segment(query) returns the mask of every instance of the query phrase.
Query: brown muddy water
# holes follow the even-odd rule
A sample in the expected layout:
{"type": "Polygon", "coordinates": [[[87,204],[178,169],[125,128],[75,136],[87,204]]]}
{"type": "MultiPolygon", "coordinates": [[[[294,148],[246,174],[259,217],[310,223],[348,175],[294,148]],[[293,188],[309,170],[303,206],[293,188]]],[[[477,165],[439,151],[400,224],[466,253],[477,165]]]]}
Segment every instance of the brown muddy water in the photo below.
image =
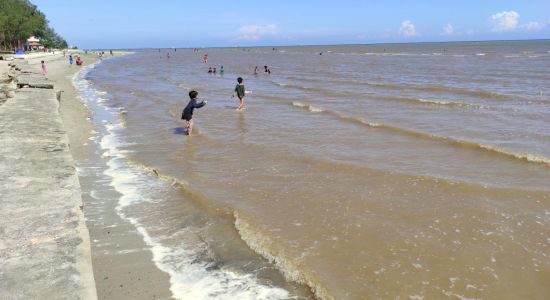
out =
{"type": "Polygon", "coordinates": [[[121,195],[116,212],[135,227],[153,253],[156,266],[170,275],[171,292],[178,299],[477,299],[548,299],[550,288],[550,41],[543,41],[256,48],[142,50],[133,55],[108,59],[83,71],[74,81],[100,129],[96,137],[108,168],[104,175],[121,195]],[[209,104],[195,111],[195,131],[193,137],[186,137],[179,117],[192,88],[209,104]],[[240,75],[247,89],[246,111],[236,112],[237,101],[229,97],[240,75]],[[254,66],[269,65],[272,75],[253,75],[254,66]],[[225,68],[225,74],[208,75],[208,67],[225,68]],[[206,52],[210,57],[207,65],[200,60],[206,52]]]}

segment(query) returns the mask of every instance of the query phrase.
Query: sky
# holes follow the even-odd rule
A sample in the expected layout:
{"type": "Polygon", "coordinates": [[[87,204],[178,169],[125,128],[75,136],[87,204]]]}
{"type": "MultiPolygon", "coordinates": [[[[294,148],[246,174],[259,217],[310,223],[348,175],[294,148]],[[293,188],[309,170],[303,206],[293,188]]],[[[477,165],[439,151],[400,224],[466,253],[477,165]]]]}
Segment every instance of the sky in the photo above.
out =
{"type": "Polygon", "coordinates": [[[264,46],[350,44],[496,40],[533,39],[550,39],[550,0],[487,0],[421,1],[390,0],[382,1],[356,0],[275,0],[271,1],[251,0],[126,0],[31,0],[48,18],[52,27],[72,45],[81,48],[142,48],[264,46]]]}

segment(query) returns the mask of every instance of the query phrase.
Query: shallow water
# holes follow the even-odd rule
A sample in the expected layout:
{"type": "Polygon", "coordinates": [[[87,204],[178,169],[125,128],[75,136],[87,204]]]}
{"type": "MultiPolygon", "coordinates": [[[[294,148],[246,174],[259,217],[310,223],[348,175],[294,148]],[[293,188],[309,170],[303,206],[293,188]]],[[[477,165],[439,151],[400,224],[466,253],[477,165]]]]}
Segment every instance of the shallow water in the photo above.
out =
{"type": "Polygon", "coordinates": [[[111,182],[122,195],[117,211],[141,233],[154,254],[156,265],[171,276],[172,293],[178,298],[209,299],[266,299],[311,298],[309,290],[322,299],[406,298],[518,298],[543,299],[549,294],[550,266],[548,258],[550,211],[550,68],[550,41],[417,44],[399,45],[208,49],[209,64],[200,61],[204,51],[196,53],[189,49],[142,50],[133,55],[106,60],[80,78],[81,90],[95,91],[85,99],[96,113],[93,120],[104,127],[97,137],[107,154],[111,182]],[[183,135],[183,125],[178,119],[190,89],[197,89],[201,98],[209,100],[208,105],[195,111],[195,134],[190,138],[183,135]],[[237,101],[229,98],[239,75],[247,86],[246,111],[236,112],[237,101]],[[252,75],[255,66],[270,65],[272,75],[252,75]],[[226,68],[224,76],[206,74],[209,66],[226,68]]]}

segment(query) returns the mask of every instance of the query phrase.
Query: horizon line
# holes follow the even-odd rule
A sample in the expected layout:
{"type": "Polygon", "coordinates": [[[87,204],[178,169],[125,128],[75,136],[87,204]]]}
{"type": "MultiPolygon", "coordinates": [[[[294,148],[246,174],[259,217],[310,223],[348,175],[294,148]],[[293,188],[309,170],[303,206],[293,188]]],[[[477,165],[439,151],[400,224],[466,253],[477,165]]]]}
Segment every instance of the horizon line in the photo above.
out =
{"type": "Polygon", "coordinates": [[[125,48],[82,48],[82,50],[101,50],[99,49],[126,50],[151,49],[206,49],[227,48],[225,49],[234,48],[262,48],[285,47],[304,47],[327,46],[365,46],[388,45],[418,44],[432,44],[455,43],[470,43],[477,42],[481,43],[486,42],[514,42],[537,41],[550,41],[550,38],[545,38],[541,39],[513,39],[505,40],[507,39],[484,40],[465,40],[443,41],[434,41],[412,42],[397,42],[375,43],[345,43],[323,44],[308,44],[286,45],[263,45],[242,46],[238,45],[234,46],[219,46],[197,47],[193,46],[181,47],[147,47],[125,48]]]}

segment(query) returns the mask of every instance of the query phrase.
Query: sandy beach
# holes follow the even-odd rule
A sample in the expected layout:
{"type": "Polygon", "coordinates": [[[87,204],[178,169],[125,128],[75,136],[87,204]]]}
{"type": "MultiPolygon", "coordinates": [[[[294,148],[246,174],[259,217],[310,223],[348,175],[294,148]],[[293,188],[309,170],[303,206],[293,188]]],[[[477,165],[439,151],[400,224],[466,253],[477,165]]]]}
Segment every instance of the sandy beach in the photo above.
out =
{"type": "MultiPolygon", "coordinates": [[[[60,57],[49,62],[49,76],[56,84],[56,89],[62,91],[60,110],[71,144],[71,152],[77,164],[80,182],[83,193],[82,197],[85,204],[84,212],[90,234],[93,270],[97,289],[98,299],[163,299],[170,298],[169,279],[167,275],[156,268],[152,261],[152,254],[145,246],[143,241],[139,235],[128,230],[131,225],[123,222],[116,213],[115,208],[119,195],[108,183],[98,182],[98,178],[86,170],[86,164],[97,165],[97,160],[103,160],[96,144],[90,142],[91,136],[95,129],[90,120],[93,117],[73,86],[72,80],[74,76],[82,68],[75,66],[69,67],[66,57],[60,57]],[[91,190],[98,190],[98,186],[103,198],[99,201],[90,195],[91,190]]],[[[98,62],[98,58],[95,54],[81,55],[86,66],[98,62]]],[[[115,56],[129,53],[115,52],[115,56]]]]}

